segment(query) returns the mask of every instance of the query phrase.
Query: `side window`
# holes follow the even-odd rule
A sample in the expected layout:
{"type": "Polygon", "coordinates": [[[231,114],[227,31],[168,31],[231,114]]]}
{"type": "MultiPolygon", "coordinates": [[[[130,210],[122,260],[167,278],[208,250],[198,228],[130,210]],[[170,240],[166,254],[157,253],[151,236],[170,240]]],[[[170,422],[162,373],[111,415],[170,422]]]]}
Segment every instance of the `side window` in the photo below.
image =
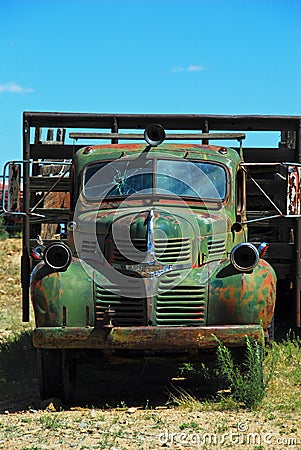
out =
{"type": "Polygon", "coordinates": [[[237,215],[242,215],[245,211],[246,193],[245,195],[246,190],[245,185],[245,175],[244,171],[241,169],[237,172],[236,179],[236,191],[237,211],[237,215]]]}

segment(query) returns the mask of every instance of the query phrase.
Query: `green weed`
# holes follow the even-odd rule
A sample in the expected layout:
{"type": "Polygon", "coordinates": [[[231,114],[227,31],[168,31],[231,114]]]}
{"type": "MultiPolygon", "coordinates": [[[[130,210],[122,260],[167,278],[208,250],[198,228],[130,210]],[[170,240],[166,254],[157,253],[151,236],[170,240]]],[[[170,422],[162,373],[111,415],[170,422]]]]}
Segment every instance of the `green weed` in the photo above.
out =
{"type": "Polygon", "coordinates": [[[33,445],[35,446],[26,447],[22,447],[21,450],[41,450],[41,447],[40,447],[33,445]]]}
{"type": "Polygon", "coordinates": [[[63,425],[63,420],[54,413],[52,413],[50,414],[44,415],[39,418],[40,425],[41,425],[43,429],[54,430],[60,429],[63,425]]]}
{"type": "Polygon", "coordinates": [[[265,395],[265,387],[263,381],[262,356],[262,349],[257,342],[252,342],[246,337],[246,342],[245,355],[244,359],[240,362],[239,366],[235,364],[234,359],[229,348],[225,347],[219,340],[217,351],[218,363],[220,375],[226,380],[231,390],[231,396],[237,401],[248,408],[253,409],[261,403],[265,395]]]}
{"type": "Polygon", "coordinates": [[[199,424],[197,422],[191,421],[193,422],[185,423],[187,422],[182,423],[179,427],[180,430],[190,429],[195,430],[199,428],[199,424]]]}
{"type": "Polygon", "coordinates": [[[21,450],[41,450],[41,447],[40,447],[33,445],[35,446],[26,447],[22,447],[21,450]]]}

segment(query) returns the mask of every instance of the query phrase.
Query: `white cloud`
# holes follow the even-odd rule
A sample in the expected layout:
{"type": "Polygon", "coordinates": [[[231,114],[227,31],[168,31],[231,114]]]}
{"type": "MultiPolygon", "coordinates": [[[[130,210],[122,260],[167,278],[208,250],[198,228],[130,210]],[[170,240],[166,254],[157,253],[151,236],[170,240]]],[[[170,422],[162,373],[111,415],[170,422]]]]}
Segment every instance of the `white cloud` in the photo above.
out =
{"type": "Polygon", "coordinates": [[[14,82],[9,82],[1,84],[0,85],[0,93],[5,92],[21,94],[24,93],[30,93],[34,92],[34,89],[30,88],[24,87],[14,82]]]}
{"type": "Polygon", "coordinates": [[[180,66],[177,66],[172,68],[172,73],[184,72],[185,70],[184,68],[180,66]]]}
{"type": "Polygon", "coordinates": [[[203,66],[199,65],[189,65],[188,67],[178,66],[173,67],[172,69],[172,73],[187,72],[199,72],[205,70],[203,66]]]}
{"type": "Polygon", "coordinates": [[[204,67],[200,65],[190,65],[187,70],[189,71],[187,72],[196,72],[203,71],[204,69],[204,67]]]}

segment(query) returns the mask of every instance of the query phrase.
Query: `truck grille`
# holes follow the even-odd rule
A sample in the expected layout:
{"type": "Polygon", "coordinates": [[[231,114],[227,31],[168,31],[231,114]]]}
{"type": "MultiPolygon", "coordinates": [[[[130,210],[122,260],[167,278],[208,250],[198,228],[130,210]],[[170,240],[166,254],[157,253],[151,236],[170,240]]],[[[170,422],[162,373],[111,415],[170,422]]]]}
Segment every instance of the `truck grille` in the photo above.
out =
{"type": "Polygon", "coordinates": [[[142,254],[146,252],[146,239],[134,239],[131,241],[118,239],[117,245],[113,241],[113,262],[115,263],[122,264],[132,262],[142,262],[145,258],[145,254],[142,254]],[[136,251],[143,252],[140,256],[136,251]]]}
{"type": "MultiPolygon", "coordinates": [[[[155,254],[156,258],[160,263],[169,264],[182,264],[191,262],[191,240],[188,238],[176,238],[174,239],[159,239],[155,240],[155,254]]],[[[130,262],[141,262],[145,259],[146,245],[146,239],[134,239],[130,242],[126,240],[122,240],[118,239],[118,247],[115,242],[113,245],[113,252],[112,263],[127,264],[130,262]],[[135,250],[135,249],[143,253],[140,259],[135,250]]]]}
{"type": "Polygon", "coordinates": [[[127,283],[125,287],[122,286],[114,287],[113,292],[95,283],[94,293],[95,301],[96,325],[98,323],[102,324],[105,311],[109,308],[115,311],[112,321],[114,326],[142,326],[146,324],[146,305],[145,294],[142,292],[141,285],[127,283]],[[120,295],[121,293],[126,294],[127,297],[120,295]],[[137,297],[140,293],[143,298],[137,297]]]}
{"type": "Polygon", "coordinates": [[[212,241],[214,240],[208,240],[208,247],[209,257],[221,256],[225,253],[226,249],[226,244],[225,240],[218,240],[212,241]]]}
{"type": "Polygon", "coordinates": [[[89,255],[94,254],[96,249],[96,245],[95,241],[91,240],[83,240],[81,246],[81,252],[85,254],[85,255],[89,255]]]}
{"type": "Polygon", "coordinates": [[[156,257],[159,262],[168,264],[179,263],[179,264],[188,263],[191,261],[191,240],[188,238],[176,238],[174,239],[159,239],[155,241],[155,253],[156,257]]]}
{"type": "Polygon", "coordinates": [[[173,272],[165,275],[160,282],[157,293],[155,315],[156,324],[163,326],[198,326],[204,324],[206,320],[207,288],[205,284],[200,284],[196,286],[189,286],[182,284],[175,285],[176,279],[179,273],[173,272]]]}

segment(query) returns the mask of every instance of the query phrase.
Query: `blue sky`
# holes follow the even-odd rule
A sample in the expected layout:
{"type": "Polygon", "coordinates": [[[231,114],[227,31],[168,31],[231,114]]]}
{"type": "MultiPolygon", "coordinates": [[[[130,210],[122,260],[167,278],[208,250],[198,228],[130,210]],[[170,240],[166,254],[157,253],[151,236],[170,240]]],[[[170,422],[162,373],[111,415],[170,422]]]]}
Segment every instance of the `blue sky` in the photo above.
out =
{"type": "Polygon", "coordinates": [[[259,114],[301,115],[301,0],[72,0],[1,0],[0,8],[0,169],[7,159],[21,158],[21,118],[23,110],[44,111],[139,113],[259,114]]]}

